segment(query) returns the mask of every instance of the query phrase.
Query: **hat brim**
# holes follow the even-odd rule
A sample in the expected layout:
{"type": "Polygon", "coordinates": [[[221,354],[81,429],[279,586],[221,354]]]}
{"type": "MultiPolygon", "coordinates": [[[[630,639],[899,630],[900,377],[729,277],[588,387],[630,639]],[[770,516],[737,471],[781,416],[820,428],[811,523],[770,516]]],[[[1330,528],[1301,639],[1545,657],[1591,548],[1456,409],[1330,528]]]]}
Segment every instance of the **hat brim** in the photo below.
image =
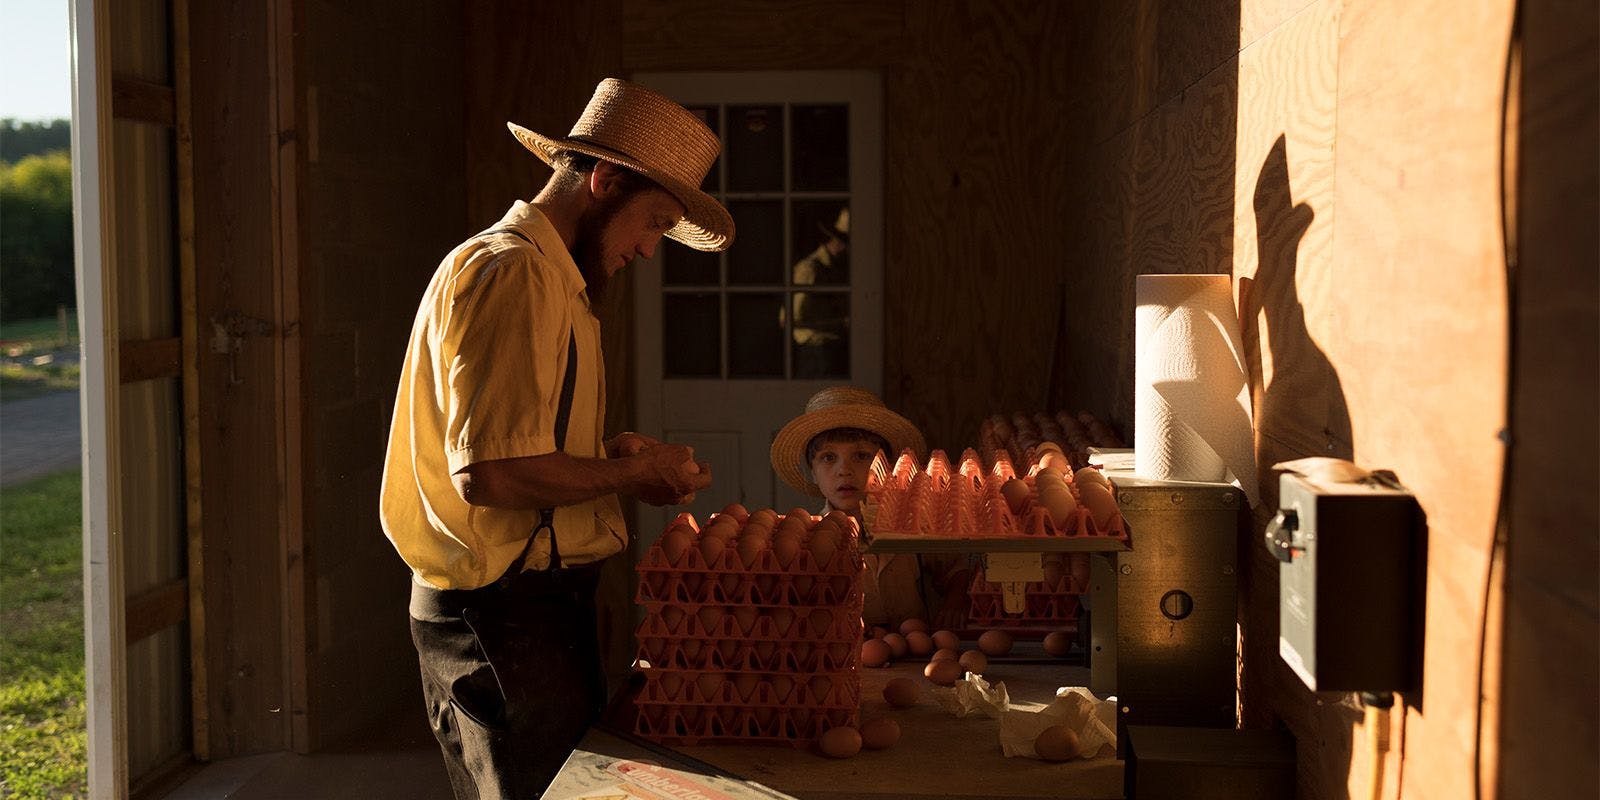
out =
{"type": "Polygon", "coordinates": [[[730,246],[734,237],[735,227],[730,214],[719,202],[698,188],[655,170],[628,155],[580,139],[548,137],[508,121],[507,126],[522,145],[552,167],[561,152],[576,152],[623,166],[655,181],[685,206],[685,214],[665,236],[694,249],[704,251],[721,251],[730,246]]]}
{"type": "Polygon", "coordinates": [[[926,451],[925,441],[920,431],[907,419],[882,406],[865,404],[844,404],[806,413],[790,421],[775,436],[770,452],[771,467],[785,483],[807,496],[823,497],[819,487],[812,481],[809,468],[804,463],[806,446],[818,434],[837,428],[853,428],[868,431],[885,438],[891,450],[885,454],[892,464],[899,454],[909,448],[921,459],[926,451]]]}

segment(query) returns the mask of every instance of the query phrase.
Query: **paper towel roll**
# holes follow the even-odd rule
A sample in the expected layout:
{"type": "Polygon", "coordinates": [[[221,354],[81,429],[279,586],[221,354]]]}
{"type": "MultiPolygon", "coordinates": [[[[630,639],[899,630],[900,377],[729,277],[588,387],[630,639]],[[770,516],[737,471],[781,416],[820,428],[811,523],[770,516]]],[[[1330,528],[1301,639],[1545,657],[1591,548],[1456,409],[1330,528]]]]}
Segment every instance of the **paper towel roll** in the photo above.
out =
{"type": "Polygon", "coordinates": [[[1257,498],[1249,387],[1229,275],[1139,275],[1136,284],[1135,472],[1144,477],[1167,480],[1234,482],[1254,504],[1257,498]]]}

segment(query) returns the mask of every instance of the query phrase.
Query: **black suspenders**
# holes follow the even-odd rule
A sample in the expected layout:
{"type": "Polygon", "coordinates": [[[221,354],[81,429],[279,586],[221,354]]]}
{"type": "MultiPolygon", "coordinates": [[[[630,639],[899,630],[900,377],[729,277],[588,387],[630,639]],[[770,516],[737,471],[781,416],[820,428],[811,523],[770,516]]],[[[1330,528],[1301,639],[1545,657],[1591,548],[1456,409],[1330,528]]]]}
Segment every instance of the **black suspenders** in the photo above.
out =
{"type": "MultiPolygon", "coordinates": [[[[555,421],[555,441],[557,451],[564,451],[575,387],[578,357],[574,331],[569,331],[568,352],[568,361],[560,391],[557,417],[555,421]]],[[[499,580],[508,581],[521,572],[535,540],[540,531],[550,531],[550,570],[561,569],[560,557],[553,525],[554,507],[539,509],[539,520],[521,551],[499,580]]],[[[510,227],[494,229],[488,233],[508,233],[529,243],[534,244],[522,231],[510,227]]]]}

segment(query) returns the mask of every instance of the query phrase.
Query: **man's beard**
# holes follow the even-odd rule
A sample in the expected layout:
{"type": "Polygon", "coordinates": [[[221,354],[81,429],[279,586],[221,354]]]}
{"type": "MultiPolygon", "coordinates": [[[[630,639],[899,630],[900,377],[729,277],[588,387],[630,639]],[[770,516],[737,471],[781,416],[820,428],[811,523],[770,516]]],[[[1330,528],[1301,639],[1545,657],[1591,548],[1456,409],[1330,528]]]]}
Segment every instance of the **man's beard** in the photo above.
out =
{"type": "Polygon", "coordinates": [[[604,231],[620,210],[627,197],[620,197],[607,201],[601,202],[584,213],[578,221],[575,241],[571,250],[572,257],[587,285],[587,292],[592,306],[598,309],[605,301],[609,280],[603,239],[604,231]]]}

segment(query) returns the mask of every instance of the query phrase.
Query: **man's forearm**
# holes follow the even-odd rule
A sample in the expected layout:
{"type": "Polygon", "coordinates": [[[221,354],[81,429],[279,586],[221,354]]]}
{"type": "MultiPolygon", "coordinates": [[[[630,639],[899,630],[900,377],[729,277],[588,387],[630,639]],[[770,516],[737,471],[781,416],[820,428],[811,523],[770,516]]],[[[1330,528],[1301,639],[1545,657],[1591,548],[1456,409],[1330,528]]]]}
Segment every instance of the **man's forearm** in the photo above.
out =
{"type": "Polygon", "coordinates": [[[559,451],[539,456],[488,461],[471,465],[455,476],[457,487],[464,499],[472,505],[504,508],[533,509],[570,505],[621,492],[631,493],[640,480],[644,466],[638,458],[615,459],[576,457],[559,451]]]}

